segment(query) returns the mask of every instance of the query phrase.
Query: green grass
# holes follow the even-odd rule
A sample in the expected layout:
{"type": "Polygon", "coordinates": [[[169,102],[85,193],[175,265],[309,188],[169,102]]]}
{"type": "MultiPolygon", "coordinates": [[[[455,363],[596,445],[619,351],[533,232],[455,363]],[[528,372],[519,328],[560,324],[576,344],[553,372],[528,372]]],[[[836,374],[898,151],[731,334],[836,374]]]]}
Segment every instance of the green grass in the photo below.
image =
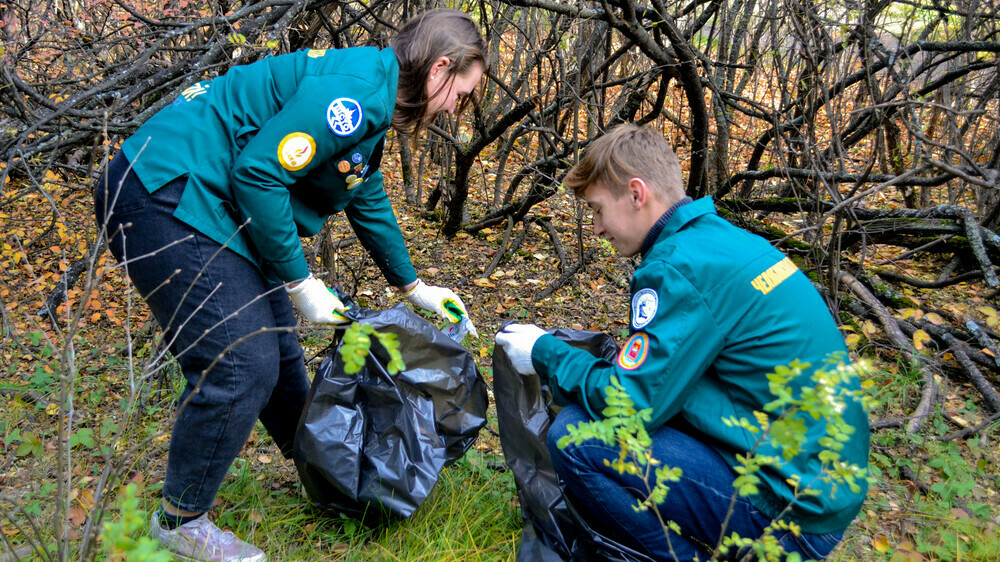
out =
{"type": "Polygon", "coordinates": [[[216,523],[264,549],[273,560],[307,560],[326,559],[350,561],[373,560],[472,560],[495,561],[514,560],[521,530],[520,510],[516,505],[514,484],[510,471],[499,472],[488,466],[488,456],[473,449],[463,458],[444,470],[432,494],[409,520],[395,522],[378,529],[367,528],[354,520],[314,509],[301,494],[298,483],[288,486],[288,466],[277,466],[275,470],[260,470],[260,464],[241,458],[237,460],[219,495],[219,504],[212,514],[216,523]]]}

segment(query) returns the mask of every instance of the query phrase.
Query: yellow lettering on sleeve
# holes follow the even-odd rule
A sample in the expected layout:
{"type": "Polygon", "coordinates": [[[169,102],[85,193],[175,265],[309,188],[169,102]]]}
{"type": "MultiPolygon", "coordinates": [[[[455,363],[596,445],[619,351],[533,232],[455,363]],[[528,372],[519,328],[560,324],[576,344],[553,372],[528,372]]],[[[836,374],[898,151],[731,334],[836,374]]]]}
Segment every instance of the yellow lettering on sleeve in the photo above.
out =
{"type": "Polygon", "coordinates": [[[762,293],[762,295],[766,295],[785,280],[798,270],[797,266],[787,257],[770,267],[755,278],[751,282],[752,287],[762,293]]]}

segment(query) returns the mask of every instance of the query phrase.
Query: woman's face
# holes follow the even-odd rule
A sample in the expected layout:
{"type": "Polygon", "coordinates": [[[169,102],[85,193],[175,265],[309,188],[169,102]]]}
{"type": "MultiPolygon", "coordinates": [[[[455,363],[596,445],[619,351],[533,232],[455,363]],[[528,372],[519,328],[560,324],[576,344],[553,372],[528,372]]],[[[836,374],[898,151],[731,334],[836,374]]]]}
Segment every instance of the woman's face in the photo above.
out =
{"type": "Polygon", "coordinates": [[[427,116],[432,120],[443,111],[453,114],[460,100],[473,92],[483,74],[482,66],[477,64],[464,73],[455,75],[451,80],[450,61],[445,57],[441,57],[432,67],[427,79],[426,90],[429,100],[427,116]]]}

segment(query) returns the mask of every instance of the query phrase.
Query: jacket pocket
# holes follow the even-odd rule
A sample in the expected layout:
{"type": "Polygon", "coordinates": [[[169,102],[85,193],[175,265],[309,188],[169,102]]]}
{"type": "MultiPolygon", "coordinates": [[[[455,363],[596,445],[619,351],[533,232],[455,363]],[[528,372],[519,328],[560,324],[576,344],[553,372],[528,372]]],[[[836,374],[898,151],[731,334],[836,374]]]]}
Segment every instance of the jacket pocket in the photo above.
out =
{"type": "MultiPolygon", "coordinates": [[[[130,168],[127,159],[120,153],[116,158],[112,159],[105,174],[100,179],[95,188],[95,201],[100,211],[109,210],[118,215],[136,211],[144,208],[150,197],[149,192],[139,179],[134,170],[130,168]]],[[[104,212],[98,213],[103,218],[104,212]]]]}

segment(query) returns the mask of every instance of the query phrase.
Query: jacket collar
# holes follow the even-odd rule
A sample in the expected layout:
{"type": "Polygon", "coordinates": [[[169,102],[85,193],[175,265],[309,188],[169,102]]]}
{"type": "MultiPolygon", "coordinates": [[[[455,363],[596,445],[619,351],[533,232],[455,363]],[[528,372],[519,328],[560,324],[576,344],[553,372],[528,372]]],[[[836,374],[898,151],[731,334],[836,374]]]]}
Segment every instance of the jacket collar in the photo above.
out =
{"type": "Polygon", "coordinates": [[[707,214],[715,214],[715,207],[710,195],[695,201],[689,197],[685,197],[676,203],[661,216],[647,234],[642,245],[641,254],[644,257],[657,241],[666,238],[682,229],[686,225],[700,216],[707,214]]]}

